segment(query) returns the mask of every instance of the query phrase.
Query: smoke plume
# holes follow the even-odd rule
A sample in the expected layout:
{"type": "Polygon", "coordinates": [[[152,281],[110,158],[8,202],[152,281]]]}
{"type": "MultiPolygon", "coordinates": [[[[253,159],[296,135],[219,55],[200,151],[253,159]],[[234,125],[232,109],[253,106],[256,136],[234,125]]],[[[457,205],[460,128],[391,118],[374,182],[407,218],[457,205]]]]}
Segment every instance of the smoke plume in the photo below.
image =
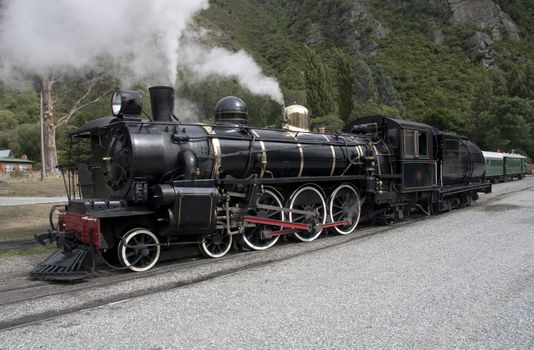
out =
{"type": "Polygon", "coordinates": [[[196,43],[188,43],[184,45],[185,49],[180,56],[180,64],[193,73],[198,79],[202,80],[213,74],[237,79],[240,85],[246,88],[255,94],[268,96],[279,104],[283,104],[283,96],[277,80],[271,77],[264,76],[259,66],[247,53],[242,50],[236,52],[232,52],[226,49],[218,47],[214,48],[210,48],[202,44],[196,43]]]}
{"type": "Polygon", "coordinates": [[[81,75],[88,71],[110,71],[127,86],[136,82],[142,82],[148,85],[175,85],[177,67],[183,67],[196,74],[201,79],[213,74],[236,78],[242,86],[258,94],[264,94],[281,103],[282,97],[277,81],[262,74],[261,69],[244,51],[234,53],[221,48],[212,48],[190,40],[180,40],[186,33],[196,13],[209,7],[208,0],[56,0],[52,1],[32,0],[4,0],[2,4],[0,23],[0,78],[6,82],[20,80],[24,74],[66,74],[74,72],[81,75]]]}

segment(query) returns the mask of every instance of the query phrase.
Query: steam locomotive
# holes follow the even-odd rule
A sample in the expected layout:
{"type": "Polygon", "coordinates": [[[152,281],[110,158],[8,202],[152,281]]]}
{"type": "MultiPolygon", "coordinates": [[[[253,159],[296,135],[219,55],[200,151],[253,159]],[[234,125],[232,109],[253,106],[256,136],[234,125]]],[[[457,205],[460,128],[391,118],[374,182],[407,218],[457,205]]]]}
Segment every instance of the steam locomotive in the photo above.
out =
{"type": "Polygon", "coordinates": [[[213,125],[181,123],[174,115],[174,89],[157,85],[149,89],[153,117],[149,121],[141,119],[142,103],[140,94],[134,91],[116,91],[112,97],[113,116],[93,120],[72,133],[68,164],[61,167],[69,197],[68,204],[60,210],[57,221],[51,211],[51,230],[35,237],[41,243],[56,242],[59,249],[30,273],[34,278],[52,280],[79,280],[94,273],[95,256],[99,256],[110,265],[133,271],[145,271],[156,265],[163,247],[196,241],[204,256],[222,258],[234,244],[255,251],[272,247],[283,235],[302,242],[311,242],[328,230],[343,235],[350,234],[362,219],[389,224],[420,210],[428,215],[468,205],[482,192],[491,192],[491,184],[484,181],[484,157],[476,145],[458,135],[441,132],[425,124],[376,115],[359,119],[339,133],[308,132],[308,113],[305,107],[295,105],[284,108],[282,129],[253,128],[247,125],[247,106],[241,99],[231,96],[221,99],[215,107],[215,121],[213,125]]]}

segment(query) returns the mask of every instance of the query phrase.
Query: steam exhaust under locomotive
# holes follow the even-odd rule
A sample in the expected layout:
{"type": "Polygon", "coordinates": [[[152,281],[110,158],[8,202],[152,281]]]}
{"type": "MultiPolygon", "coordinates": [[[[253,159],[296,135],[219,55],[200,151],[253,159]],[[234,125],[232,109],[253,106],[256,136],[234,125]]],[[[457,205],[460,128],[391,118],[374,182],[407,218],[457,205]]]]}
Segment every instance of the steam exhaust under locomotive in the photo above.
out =
{"type": "Polygon", "coordinates": [[[40,243],[55,242],[59,249],[30,273],[34,278],[52,280],[79,280],[95,274],[95,256],[114,268],[141,272],[152,268],[160,258],[161,247],[197,242],[199,250],[208,257],[219,258],[228,253],[232,246],[250,250],[263,250],[271,247],[282,237],[290,236],[299,241],[311,242],[327,231],[339,234],[350,234],[362,219],[383,223],[400,220],[418,210],[430,214],[468,205],[481,192],[492,191],[483,178],[483,159],[477,146],[456,135],[441,132],[427,125],[383,116],[365,117],[348,126],[340,133],[309,132],[309,113],[305,107],[293,105],[284,109],[281,129],[256,128],[248,126],[248,110],[244,101],[234,96],[223,97],[214,108],[214,124],[182,123],[174,115],[174,89],[163,86],[149,88],[152,113],[151,121],[140,119],[143,108],[141,95],[134,91],[117,90],[112,97],[112,116],[94,120],[71,133],[73,148],[85,144],[91,151],[71,159],[61,169],[70,192],[68,204],[50,230],[35,237],[40,243]]]}

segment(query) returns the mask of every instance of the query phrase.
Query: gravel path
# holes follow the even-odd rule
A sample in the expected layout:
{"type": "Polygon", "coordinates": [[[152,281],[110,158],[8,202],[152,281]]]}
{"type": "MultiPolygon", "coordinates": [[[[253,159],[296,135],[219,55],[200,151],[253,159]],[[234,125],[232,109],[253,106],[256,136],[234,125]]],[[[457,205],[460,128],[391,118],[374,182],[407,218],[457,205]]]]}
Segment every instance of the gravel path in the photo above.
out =
{"type": "MultiPolygon", "coordinates": [[[[528,188],[480,205],[429,218],[380,234],[225,276],[188,286],[57,317],[48,321],[0,332],[0,348],[11,349],[53,348],[106,349],[212,348],[221,349],[356,348],[521,349],[534,348],[534,188],[528,188]]],[[[512,191],[516,185],[512,183],[505,190],[512,191]]]]}

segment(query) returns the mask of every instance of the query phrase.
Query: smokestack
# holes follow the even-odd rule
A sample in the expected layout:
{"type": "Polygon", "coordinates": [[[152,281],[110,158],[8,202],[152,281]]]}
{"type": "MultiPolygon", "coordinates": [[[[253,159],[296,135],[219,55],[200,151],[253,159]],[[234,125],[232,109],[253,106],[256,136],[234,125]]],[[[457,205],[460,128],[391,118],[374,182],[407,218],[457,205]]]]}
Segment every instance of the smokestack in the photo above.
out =
{"type": "Polygon", "coordinates": [[[149,88],[152,111],[153,120],[160,122],[171,122],[174,108],[174,90],[172,87],[164,86],[154,86],[149,88]]]}

